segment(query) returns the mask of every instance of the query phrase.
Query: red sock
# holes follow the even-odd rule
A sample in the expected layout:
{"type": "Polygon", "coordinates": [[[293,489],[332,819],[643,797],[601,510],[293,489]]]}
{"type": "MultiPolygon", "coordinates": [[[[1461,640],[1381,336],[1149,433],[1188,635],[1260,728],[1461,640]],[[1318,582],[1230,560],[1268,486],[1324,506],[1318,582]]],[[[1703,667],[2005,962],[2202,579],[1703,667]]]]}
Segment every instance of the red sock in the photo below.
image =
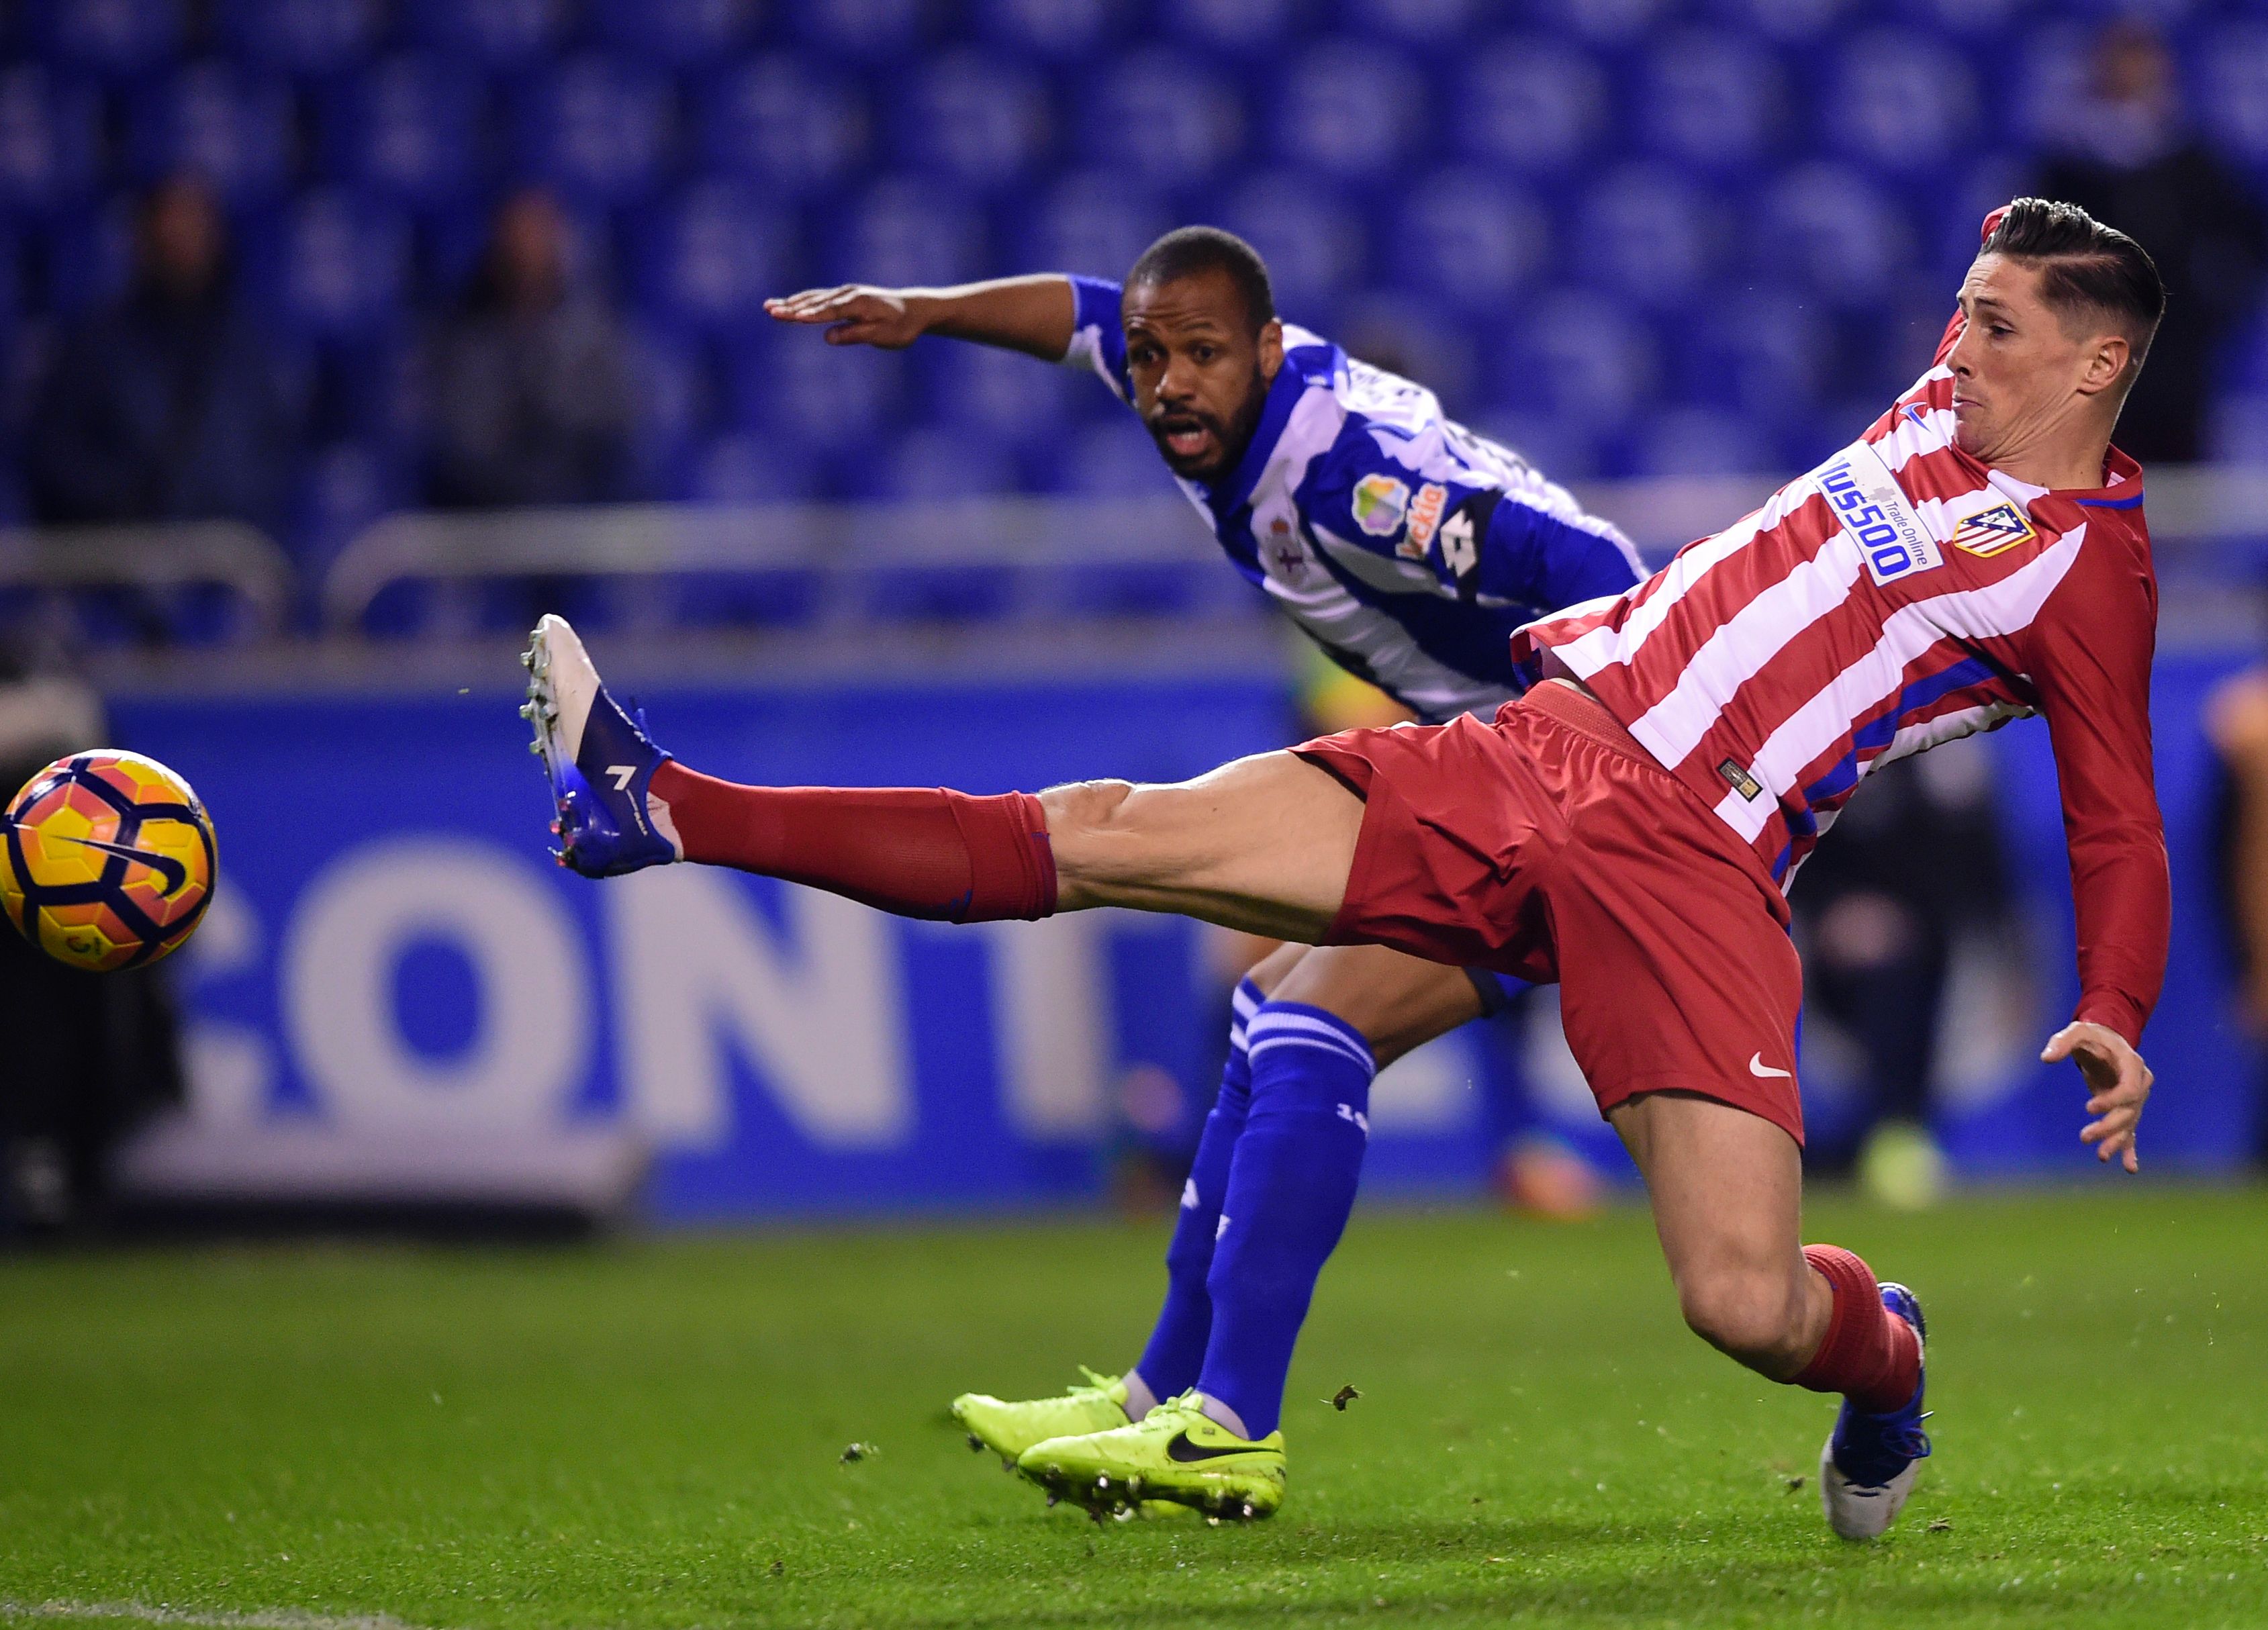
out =
{"type": "Polygon", "coordinates": [[[960,921],[1041,918],[1056,908],[1057,879],[1039,800],[1023,792],[982,797],[941,789],[854,789],[743,786],[702,775],[671,761],[655,770],[651,790],[666,804],[687,858],[818,886],[901,915],[960,921]]]}
{"type": "Polygon", "coordinates": [[[1880,1413],[1900,1408],[1911,1399],[1919,1382],[1920,1346],[1912,1327],[1881,1304],[1876,1278],[1861,1258],[1832,1245],[1808,1245],[1803,1253],[1810,1267],[1829,1282],[1833,1297],[1830,1325],[1818,1352],[1793,1384],[1810,1390],[1846,1394],[1860,1410],[1880,1413]]]}

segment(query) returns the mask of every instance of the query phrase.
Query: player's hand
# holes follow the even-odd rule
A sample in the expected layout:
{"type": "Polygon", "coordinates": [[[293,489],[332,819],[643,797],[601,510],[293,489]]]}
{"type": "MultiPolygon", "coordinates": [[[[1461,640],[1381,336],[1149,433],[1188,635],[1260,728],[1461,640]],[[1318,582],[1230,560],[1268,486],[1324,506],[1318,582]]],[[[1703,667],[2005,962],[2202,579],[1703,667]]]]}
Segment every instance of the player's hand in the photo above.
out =
{"type": "Polygon", "coordinates": [[[845,285],[830,289],[805,290],[783,298],[769,298],[764,303],[767,312],[779,321],[810,325],[828,325],[825,340],[832,345],[865,344],[886,349],[902,349],[922,335],[927,325],[916,300],[909,292],[864,285],[845,285]]]}
{"type": "Polygon", "coordinates": [[[2106,1162],[2118,1155],[2125,1171],[2137,1171],[2136,1127],[2155,1078],[2137,1051],[2118,1033],[2095,1022],[2074,1021],[2051,1037],[2041,1054],[2043,1061],[2054,1062],[2070,1059],[2079,1067],[2090,1093],[2085,1109],[2094,1118],[2080,1134],[2083,1142],[2095,1144],[2098,1159],[2106,1162]]]}

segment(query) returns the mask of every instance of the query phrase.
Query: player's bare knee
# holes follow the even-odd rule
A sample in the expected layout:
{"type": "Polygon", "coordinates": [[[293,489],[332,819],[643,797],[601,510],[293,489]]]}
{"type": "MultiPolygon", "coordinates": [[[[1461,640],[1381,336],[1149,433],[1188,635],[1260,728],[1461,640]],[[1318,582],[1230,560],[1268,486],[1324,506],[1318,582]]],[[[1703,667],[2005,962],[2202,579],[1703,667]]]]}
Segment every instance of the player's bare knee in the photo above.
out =
{"type": "Polygon", "coordinates": [[[1785,1273],[1729,1267],[1689,1273],[1680,1277],[1677,1287],[1681,1310],[1690,1328],[1713,1347],[1741,1362],[1760,1368],[1776,1368],[1800,1335],[1797,1302],[1792,1297],[1785,1273]]]}
{"type": "Polygon", "coordinates": [[[1314,948],[1299,943],[1286,943],[1278,947],[1249,969],[1244,977],[1259,989],[1264,999],[1273,999],[1314,948]]]}

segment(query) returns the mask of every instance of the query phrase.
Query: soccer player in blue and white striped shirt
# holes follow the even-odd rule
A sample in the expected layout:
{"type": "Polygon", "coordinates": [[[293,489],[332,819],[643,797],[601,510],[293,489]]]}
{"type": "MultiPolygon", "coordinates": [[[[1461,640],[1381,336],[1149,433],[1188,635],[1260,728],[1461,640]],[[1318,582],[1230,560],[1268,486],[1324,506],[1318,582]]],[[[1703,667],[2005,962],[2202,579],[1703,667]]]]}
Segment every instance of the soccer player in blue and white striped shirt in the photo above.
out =
{"type": "MultiPolygon", "coordinates": [[[[1092,370],[1140,415],[1167,466],[1237,569],[1266,591],[1332,659],[1434,723],[1469,711],[1487,716],[1525,687],[1508,655],[1513,628],[1561,607],[1623,592],[1644,574],[1630,543],[1517,455],[1448,419],[1431,390],[1349,356],[1328,340],[1278,319],[1264,262],[1232,234],[1197,226],[1168,233],[1143,253],[1123,284],[1047,274],[935,290],[842,286],[768,303],[777,319],[825,325],[829,343],[899,349],[928,334],[990,344],[1092,370]]],[[[1169,1289],[1152,1341],[1130,1372],[1057,1399],[1012,1403],[972,1394],[954,1405],[975,1439],[1012,1459],[1038,1441],[1126,1425],[1163,1399],[1196,1389],[1207,1413],[1248,1443],[1276,1434],[1285,1377],[1314,1278],[1344,1227],[1362,1158],[1374,1071],[1433,1037],[1504,1004],[1518,983],[1484,970],[1467,975],[1375,946],[1287,946],[1255,968],[1237,990],[1230,1062],[1197,1152],[1168,1257],[1169,1289]]]]}

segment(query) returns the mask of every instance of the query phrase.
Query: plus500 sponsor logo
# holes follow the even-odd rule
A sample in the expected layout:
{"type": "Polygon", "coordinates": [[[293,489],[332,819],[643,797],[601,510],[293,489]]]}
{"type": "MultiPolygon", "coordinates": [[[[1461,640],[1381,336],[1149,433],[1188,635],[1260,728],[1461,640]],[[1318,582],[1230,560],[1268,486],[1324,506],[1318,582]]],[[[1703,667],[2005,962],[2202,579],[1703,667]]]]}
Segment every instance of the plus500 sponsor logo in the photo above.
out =
{"type": "Polygon", "coordinates": [[[1820,478],[1820,486],[1845,526],[1867,554],[1872,576],[1880,583],[1901,576],[1926,562],[1918,553],[1915,542],[1890,517],[1882,505],[1871,501],[1859,485],[1847,461],[1830,466],[1820,478]]]}

